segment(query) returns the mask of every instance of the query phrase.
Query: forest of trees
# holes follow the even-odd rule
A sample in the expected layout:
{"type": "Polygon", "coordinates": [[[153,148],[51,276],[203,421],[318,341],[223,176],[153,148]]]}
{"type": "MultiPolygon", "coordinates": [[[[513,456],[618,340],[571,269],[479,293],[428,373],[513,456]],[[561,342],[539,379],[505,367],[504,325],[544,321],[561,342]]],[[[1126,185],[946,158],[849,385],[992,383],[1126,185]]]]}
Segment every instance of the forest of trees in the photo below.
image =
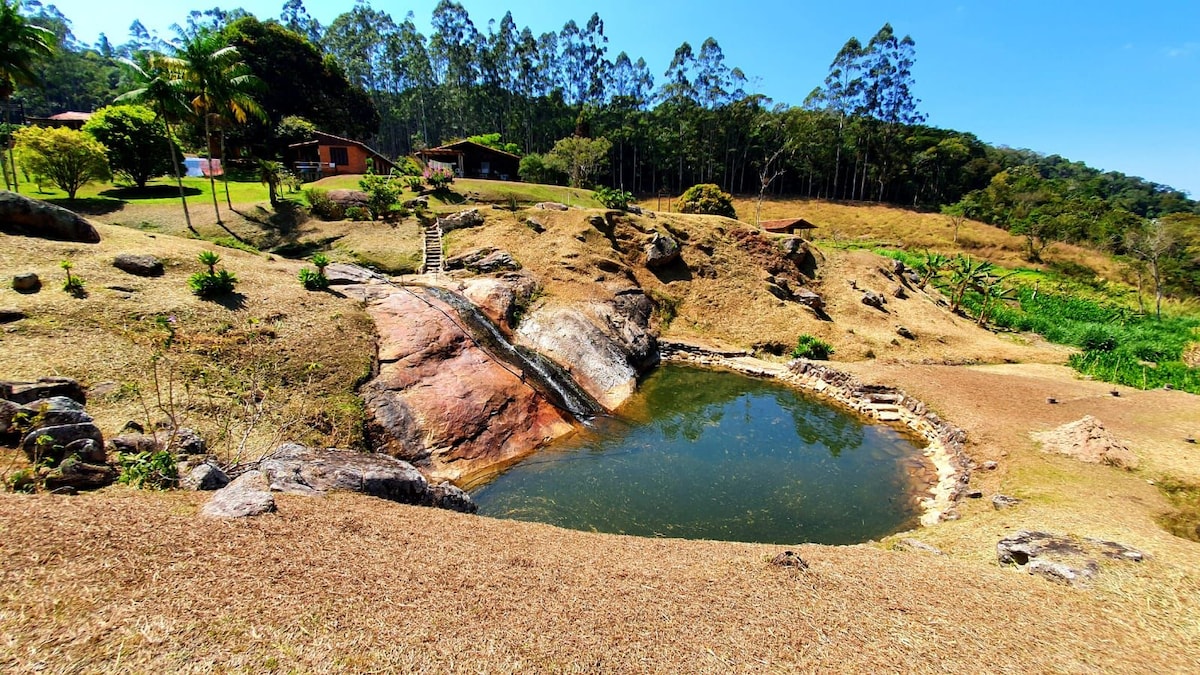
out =
{"type": "MultiPolygon", "coordinates": [[[[420,33],[411,14],[397,18],[360,0],[326,26],[311,18],[301,0],[285,0],[278,18],[261,20],[242,10],[192,11],[174,31],[179,38],[210,30],[234,45],[265,86],[260,96],[266,118],[229,131],[229,146],[260,157],[280,154],[287,141],[278,124],[287,116],[300,116],[326,131],[361,138],[395,157],[458,138],[496,133],[525,153],[543,153],[571,134],[606,138],[612,144],[608,163],[595,179],[601,184],[642,194],[665,190],[675,194],[696,183],[715,183],[730,192],[785,194],[843,200],[877,201],[925,209],[954,204],[970,215],[1010,229],[1055,220],[1041,230],[1053,239],[1079,240],[1119,249],[1126,219],[1149,219],[1176,213],[1200,213],[1199,205],[1177,189],[1115,172],[1101,172],[1062,157],[987,145],[969,133],[926,126],[915,93],[916,42],[886,24],[865,42],[852,37],[832,59],[827,76],[799,106],[776,102],[751,90],[747,75],[727,62],[716,38],[679,45],[665,73],[652,73],[643,58],[609,51],[604,21],[596,13],[583,22],[567,21],[561,31],[535,34],[508,14],[481,27],[458,2],[442,0],[433,11],[431,36],[420,33]],[[1005,188],[1028,213],[1014,219],[997,192],[1005,188]],[[1065,213],[1088,214],[1068,224],[1065,213]]],[[[52,6],[27,1],[23,7],[32,20],[57,34],[63,48],[39,67],[44,88],[17,89],[28,116],[98,109],[131,86],[117,60],[175,48],[134,21],[127,41],[116,46],[103,34],[96,45],[80,44],[70,32],[70,21],[52,6]]],[[[204,134],[195,129],[182,140],[199,146],[204,134]]]]}

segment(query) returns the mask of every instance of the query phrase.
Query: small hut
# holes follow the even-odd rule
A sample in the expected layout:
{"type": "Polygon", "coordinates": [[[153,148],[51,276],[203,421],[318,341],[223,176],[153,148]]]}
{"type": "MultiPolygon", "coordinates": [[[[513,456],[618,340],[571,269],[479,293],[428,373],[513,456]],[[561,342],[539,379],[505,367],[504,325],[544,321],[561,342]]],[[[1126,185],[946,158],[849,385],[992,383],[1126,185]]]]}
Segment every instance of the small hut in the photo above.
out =
{"type": "Polygon", "coordinates": [[[761,221],[760,226],[770,233],[794,235],[798,234],[803,238],[809,238],[808,232],[817,228],[817,226],[803,218],[791,218],[784,219],[761,221]]]}
{"type": "Polygon", "coordinates": [[[459,177],[507,180],[517,180],[520,158],[516,155],[468,140],[464,140],[438,147],[421,150],[414,154],[431,167],[446,168],[459,177]]]}
{"type": "Polygon", "coordinates": [[[315,131],[311,140],[287,146],[295,159],[293,166],[299,175],[307,179],[315,179],[330,175],[367,173],[368,159],[373,161],[375,173],[388,174],[395,166],[392,161],[362,142],[319,131],[315,131]]]}

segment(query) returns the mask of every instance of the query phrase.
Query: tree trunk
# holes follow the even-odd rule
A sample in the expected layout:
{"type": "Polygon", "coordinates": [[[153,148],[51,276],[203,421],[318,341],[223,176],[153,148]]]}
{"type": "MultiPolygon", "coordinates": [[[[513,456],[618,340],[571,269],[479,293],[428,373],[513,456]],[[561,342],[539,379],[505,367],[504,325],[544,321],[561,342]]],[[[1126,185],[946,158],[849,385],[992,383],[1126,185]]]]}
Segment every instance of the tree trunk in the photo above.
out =
{"type": "Polygon", "coordinates": [[[192,233],[198,234],[191,221],[179,167],[180,163],[176,157],[174,144],[172,141],[172,137],[170,125],[164,120],[164,125],[166,129],[166,140],[168,144],[170,155],[172,159],[172,167],[177,183],[187,226],[192,233]]]}
{"type": "Polygon", "coordinates": [[[221,146],[220,151],[223,171],[222,174],[225,194],[228,208],[232,211],[232,207],[228,182],[228,176],[227,172],[228,168],[225,161],[226,155],[226,146],[225,142],[226,138],[225,131],[222,127],[220,139],[221,139],[221,146]]]}
{"type": "Polygon", "coordinates": [[[213,169],[211,147],[211,134],[210,117],[207,111],[204,115],[205,119],[205,134],[207,163],[209,171],[210,187],[217,223],[222,224],[219,208],[219,204],[215,187],[215,178],[213,175],[213,169]]]}

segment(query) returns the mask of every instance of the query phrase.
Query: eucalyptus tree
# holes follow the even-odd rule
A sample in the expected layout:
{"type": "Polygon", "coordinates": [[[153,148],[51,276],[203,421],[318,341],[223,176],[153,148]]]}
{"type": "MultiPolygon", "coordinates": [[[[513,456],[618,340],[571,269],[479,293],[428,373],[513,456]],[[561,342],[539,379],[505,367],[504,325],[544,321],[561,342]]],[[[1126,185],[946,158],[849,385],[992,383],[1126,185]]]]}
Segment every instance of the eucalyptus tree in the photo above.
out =
{"type": "Polygon", "coordinates": [[[824,110],[836,120],[835,154],[830,181],[831,185],[830,197],[837,200],[843,194],[839,189],[841,170],[841,158],[847,119],[858,111],[863,89],[863,47],[857,38],[851,37],[842,47],[831,64],[823,85],[810,93],[805,103],[807,107],[824,110]]]}
{"type": "Polygon", "coordinates": [[[429,48],[433,70],[443,92],[442,97],[447,104],[451,127],[457,136],[469,136],[472,109],[470,95],[480,76],[480,57],[484,41],[465,8],[461,4],[447,0],[441,0],[434,10],[431,23],[433,28],[429,48]]]}
{"type": "MultiPolygon", "coordinates": [[[[10,100],[17,86],[36,86],[40,84],[36,71],[37,64],[55,53],[57,45],[56,37],[51,31],[31,23],[20,13],[20,0],[0,0],[0,104],[7,113],[10,100]]],[[[9,164],[12,168],[12,189],[19,191],[16,169],[11,147],[9,147],[9,164]]],[[[9,186],[9,173],[5,170],[5,184],[9,186]]],[[[9,122],[7,114],[2,122],[9,122]]]]}

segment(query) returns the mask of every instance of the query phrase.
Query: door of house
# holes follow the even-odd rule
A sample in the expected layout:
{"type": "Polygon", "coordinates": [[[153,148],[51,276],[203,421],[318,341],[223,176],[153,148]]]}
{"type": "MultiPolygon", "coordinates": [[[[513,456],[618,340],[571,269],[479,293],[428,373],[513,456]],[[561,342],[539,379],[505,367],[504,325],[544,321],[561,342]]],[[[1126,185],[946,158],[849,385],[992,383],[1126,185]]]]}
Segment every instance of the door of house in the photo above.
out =
{"type": "Polygon", "coordinates": [[[481,161],[481,167],[480,172],[482,177],[487,178],[490,174],[490,161],[481,161]]]}

